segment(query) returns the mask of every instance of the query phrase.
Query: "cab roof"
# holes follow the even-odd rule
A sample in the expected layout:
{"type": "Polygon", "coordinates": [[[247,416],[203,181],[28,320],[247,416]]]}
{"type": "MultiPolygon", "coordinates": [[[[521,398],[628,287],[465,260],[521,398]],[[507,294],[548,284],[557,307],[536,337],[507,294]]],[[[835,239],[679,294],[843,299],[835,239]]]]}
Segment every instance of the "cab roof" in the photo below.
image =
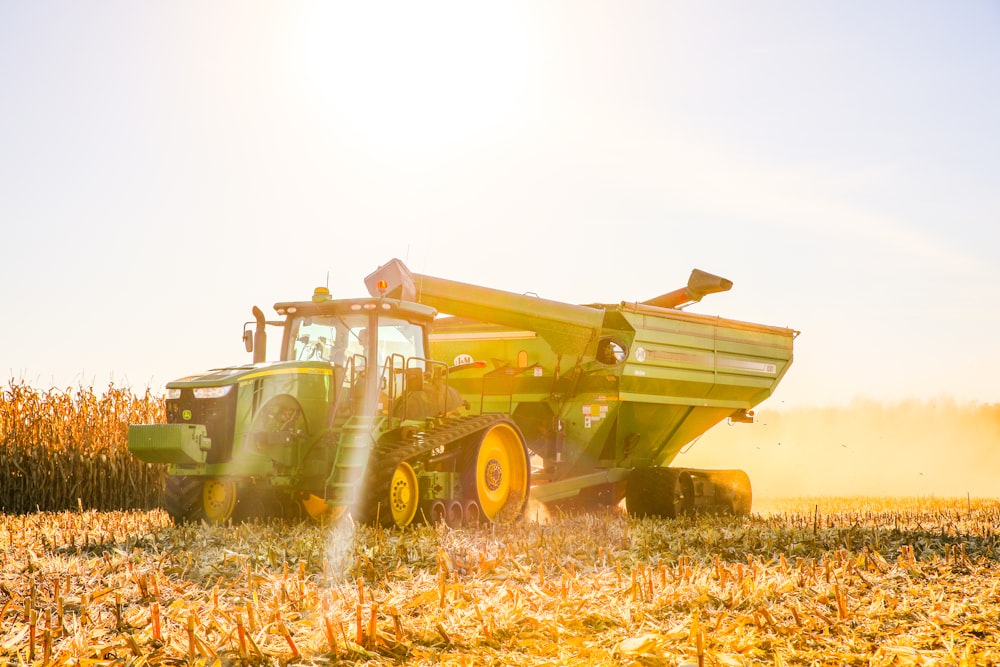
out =
{"type": "Polygon", "coordinates": [[[386,315],[398,316],[405,319],[431,322],[437,314],[437,310],[432,307],[421,304],[389,298],[330,299],[328,295],[324,295],[318,291],[311,301],[299,301],[279,302],[274,305],[275,310],[279,315],[286,316],[307,314],[316,316],[337,314],[344,315],[376,311],[386,315]]]}

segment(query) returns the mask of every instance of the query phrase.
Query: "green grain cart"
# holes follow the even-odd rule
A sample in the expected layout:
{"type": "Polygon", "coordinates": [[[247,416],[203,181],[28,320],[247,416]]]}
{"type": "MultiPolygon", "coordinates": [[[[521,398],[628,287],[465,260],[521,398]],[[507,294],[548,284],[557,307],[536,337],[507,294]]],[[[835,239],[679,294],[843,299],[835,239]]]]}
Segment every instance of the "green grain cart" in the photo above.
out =
{"type": "Polygon", "coordinates": [[[413,274],[397,259],[365,278],[371,297],[335,300],[321,287],[310,300],[275,304],[280,321],[268,321],[257,307],[243,337],[254,363],[221,369],[167,383],[167,424],[135,425],[129,428],[129,448],[142,461],[170,464],[164,505],[175,520],[217,522],[257,516],[339,515],[349,510],[356,520],[388,525],[427,520],[457,524],[509,520],[523,513],[529,494],[540,501],[616,504],[625,496],[630,513],[664,516],[696,511],[750,512],[750,483],[742,472],[666,468],[680,448],[722,420],[750,421],[752,408],[768,396],[791,364],[794,331],[684,313],[676,307],[732,285],[723,279],[694,271],[687,287],[643,303],[578,306],[413,274]],[[266,362],[264,358],[268,325],[282,328],[280,361],[266,362]]]}
{"type": "Polygon", "coordinates": [[[790,366],[796,331],[683,312],[679,307],[733,287],[730,281],[694,269],[687,286],[640,303],[573,305],[411,273],[396,259],[365,279],[369,290],[425,304],[453,317],[436,318],[430,338],[432,356],[458,365],[480,360],[486,365],[452,376],[449,384],[470,403],[471,412],[509,414],[524,436],[533,461],[531,497],[542,502],[577,501],[617,505],[624,495],[630,513],[673,517],[684,512],[721,511],[749,513],[752,489],[744,472],[666,468],[683,447],[721,421],[752,422],[752,409],[771,394],[790,366]]]}

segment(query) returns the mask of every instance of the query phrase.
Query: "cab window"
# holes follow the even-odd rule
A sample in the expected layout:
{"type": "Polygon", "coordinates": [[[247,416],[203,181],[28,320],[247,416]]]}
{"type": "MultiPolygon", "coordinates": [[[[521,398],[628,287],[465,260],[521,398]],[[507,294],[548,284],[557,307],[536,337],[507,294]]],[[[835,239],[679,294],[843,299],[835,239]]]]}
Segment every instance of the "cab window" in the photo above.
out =
{"type": "Polygon", "coordinates": [[[292,360],[307,361],[322,361],[343,366],[353,353],[361,353],[362,346],[357,332],[363,330],[368,320],[367,316],[361,315],[351,316],[327,316],[299,318],[293,321],[287,358],[292,360]]]}

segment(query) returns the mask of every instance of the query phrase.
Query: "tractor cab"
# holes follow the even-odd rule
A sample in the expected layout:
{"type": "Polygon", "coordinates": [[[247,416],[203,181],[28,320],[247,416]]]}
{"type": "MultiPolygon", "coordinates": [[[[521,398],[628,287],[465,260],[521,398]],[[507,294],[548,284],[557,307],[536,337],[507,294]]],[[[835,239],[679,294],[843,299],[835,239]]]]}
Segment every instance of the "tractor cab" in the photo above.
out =
{"type": "Polygon", "coordinates": [[[387,416],[391,422],[435,416],[448,410],[449,405],[428,397],[432,378],[444,378],[448,366],[428,359],[428,330],[436,314],[433,308],[409,302],[385,298],[334,300],[324,288],[318,288],[311,301],[274,304],[276,312],[285,317],[280,361],[309,365],[313,362],[332,368],[330,399],[335,414],[341,416],[387,416]]]}

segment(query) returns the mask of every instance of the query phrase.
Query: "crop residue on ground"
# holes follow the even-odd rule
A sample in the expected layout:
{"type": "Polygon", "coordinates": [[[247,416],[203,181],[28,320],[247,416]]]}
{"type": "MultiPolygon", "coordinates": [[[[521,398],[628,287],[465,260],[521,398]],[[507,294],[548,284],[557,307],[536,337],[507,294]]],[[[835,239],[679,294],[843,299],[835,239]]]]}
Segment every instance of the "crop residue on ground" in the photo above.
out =
{"type": "Polygon", "coordinates": [[[425,526],[400,531],[285,523],[173,527],[163,512],[0,515],[0,663],[15,664],[197,664],[327,664],[335,660],[372,664],[706,664],[984,664],[1000,661],[1000,612],[997,526],[1000,506],[996,501],[855,498],[776,500],[749,519],[709,517],[672,521],[634,520],[616,511],[562,517],[557,511],[543,524],[530,521],[469,531],[425,526]]]}

